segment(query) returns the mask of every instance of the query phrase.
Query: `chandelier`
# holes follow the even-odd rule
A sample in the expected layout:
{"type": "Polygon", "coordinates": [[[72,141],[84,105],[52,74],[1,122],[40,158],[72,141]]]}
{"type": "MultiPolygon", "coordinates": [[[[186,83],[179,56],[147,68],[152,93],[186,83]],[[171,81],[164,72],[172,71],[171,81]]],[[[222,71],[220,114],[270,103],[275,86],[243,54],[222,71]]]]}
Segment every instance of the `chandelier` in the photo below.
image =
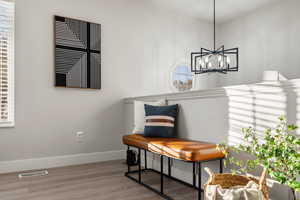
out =
{"type": "Polygon", "coordinates": [[[225,74],[228,72],[238,71],[239,67],[239,49],[237,48],[225,49],[224,45],[217,49],[216,48],[216,0],[213,1],[214,4],[213,6],[214,8],[214,49],[212,50],[201,48],[201,52],[192,52],[191,55],[191,71],[196,74],[201,74],[211,72],[217,72],[225,74]]]}

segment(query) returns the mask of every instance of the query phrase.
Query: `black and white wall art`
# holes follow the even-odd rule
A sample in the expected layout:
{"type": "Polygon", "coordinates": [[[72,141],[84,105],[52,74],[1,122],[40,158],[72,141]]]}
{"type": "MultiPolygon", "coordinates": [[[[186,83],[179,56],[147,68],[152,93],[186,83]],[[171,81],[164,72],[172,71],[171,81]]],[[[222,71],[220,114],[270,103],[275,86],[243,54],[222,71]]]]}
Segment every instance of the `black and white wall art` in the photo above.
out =
{"type": "Polygon", "coordinates": [[[101,89],[101,25],[84,21],[73,19],[57,16],[55,16],[55,86],[59,87],[78,88],[82,88],[101,89]]]}

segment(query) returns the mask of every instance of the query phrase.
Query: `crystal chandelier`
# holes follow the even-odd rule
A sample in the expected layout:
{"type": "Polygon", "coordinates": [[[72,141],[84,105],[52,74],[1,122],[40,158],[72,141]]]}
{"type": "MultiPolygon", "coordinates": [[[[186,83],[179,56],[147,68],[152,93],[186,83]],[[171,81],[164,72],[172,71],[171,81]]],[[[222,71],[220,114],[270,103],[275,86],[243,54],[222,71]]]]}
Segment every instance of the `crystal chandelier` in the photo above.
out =
{"type": "Polygon", "coordinates": [[[191,55],[191,71],[196,74],[199,74],[211,72],[217,72],[226,74],[228,72],[238,71],[239,67],[239,49],[237,48],[225,49],[224,45],[217,49],[216,48],[216,0],[213,0],[214,6],[214,49],[212,50],[201,48],[201,52],[192,52],[191,55]]]}

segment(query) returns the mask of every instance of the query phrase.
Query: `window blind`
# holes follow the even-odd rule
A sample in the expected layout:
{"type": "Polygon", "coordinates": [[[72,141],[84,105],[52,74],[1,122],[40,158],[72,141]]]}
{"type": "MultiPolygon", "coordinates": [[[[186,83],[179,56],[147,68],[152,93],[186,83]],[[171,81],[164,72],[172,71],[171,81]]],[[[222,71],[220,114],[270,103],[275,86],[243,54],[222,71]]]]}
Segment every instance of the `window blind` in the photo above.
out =
{"type": "Polygon", "coordinates": [[[0,127],[13,126],[14,124],[14,2],[10,0],[0,0],[0,127]]]}

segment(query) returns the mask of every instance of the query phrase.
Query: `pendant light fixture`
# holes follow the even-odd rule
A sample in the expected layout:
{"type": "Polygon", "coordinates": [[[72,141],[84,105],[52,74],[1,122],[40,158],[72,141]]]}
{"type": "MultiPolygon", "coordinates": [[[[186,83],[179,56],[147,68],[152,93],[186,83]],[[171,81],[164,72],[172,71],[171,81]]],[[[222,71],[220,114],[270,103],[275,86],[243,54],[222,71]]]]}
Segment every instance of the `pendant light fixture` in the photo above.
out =
{"type": "Polygon", "coordinates": [[[239,49],[237,48],[225,49],[224,45],[217,49],[216,48],[216,0],[213,0],[214,5],[214,49],[212,50],[201,48],[201,52],[192,52],[191,55],[191,71],[196,74],[201,74],[211,72],[217,72],[226,74],[228,72],[238,71],[239,67],[239,49]]]}

